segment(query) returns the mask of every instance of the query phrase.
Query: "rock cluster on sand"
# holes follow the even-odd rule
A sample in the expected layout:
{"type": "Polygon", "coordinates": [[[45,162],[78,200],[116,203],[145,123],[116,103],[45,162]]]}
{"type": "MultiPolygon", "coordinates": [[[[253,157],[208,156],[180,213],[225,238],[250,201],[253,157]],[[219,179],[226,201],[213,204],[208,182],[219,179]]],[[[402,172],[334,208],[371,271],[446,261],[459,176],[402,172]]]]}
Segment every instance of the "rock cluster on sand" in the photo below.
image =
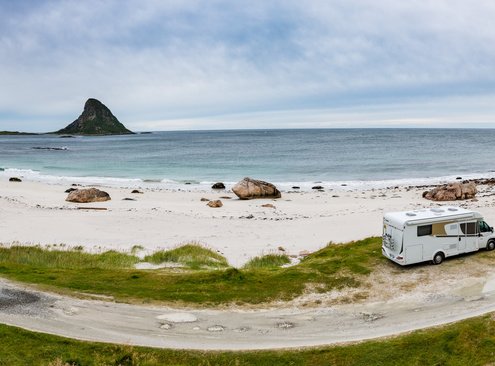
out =
{"type": "Polygon", "coordinates": [[[456,182],[436,187],[430,191],[426,191],[423,193],[423,197],[430,200],[437,201],[450,201],[459,200],[470,199],[474,198],[477,192],[476,185],[472,182],[464,183],[460,183],[456,182]]]}
{"type": "Polygon", "coordinates": [[[246,177],[236,184],[231,190],[241,199],[269,198],[281,198],[281,193],[273,184],[263,181],[253,179],[246,177]]]}
{"type": "Polygon", "coordinates": [[[19,178],[15,177],[11,177],[10,179],[9,177],[9,182],[21,182],[23,181],[19,178]]]}
{"type": "Polygon", "coordinates": [[[95,188],[91,188],[87,189],[78,189],[69,193],[68,198],[67,196],[66,201],[80,203],[98,202],[107,201],[111,199],[109,194],[107,192],[99,190],[95,188]]]}

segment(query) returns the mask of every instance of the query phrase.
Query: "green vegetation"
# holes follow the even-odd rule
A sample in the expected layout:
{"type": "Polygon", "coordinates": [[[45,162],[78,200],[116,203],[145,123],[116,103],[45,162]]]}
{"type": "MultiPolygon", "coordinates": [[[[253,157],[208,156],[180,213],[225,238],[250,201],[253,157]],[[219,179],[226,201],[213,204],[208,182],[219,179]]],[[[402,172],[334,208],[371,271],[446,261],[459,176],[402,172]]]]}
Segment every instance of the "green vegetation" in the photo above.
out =
{"type": "Polygon", "coordinates": [[[17,246],[13,246],[9,248],[0,248],[0,264],[13,263],[23,266],[41,269],[54,269],[58,270],[69,269],[79,270],[90,269],[116,269],[129,268],[139,261],[138,257],[114,251],[109,251],[99,254],[91,254],[82,251],[80,247],[76,247],[71,250],[49,250],[39,247],[17,246]]]}
{"type": "Polygon", "coordinates": [[[151,270],[138,270],[133,267],[139,260],[136,256],[114,252],[91,254],[78,251],[45,250],[38,247],[22,247],[0,248],[0,275],[14,280],[36,284],[53,291],[86,293],[113,296],[116,300],[131,302],[149,302],[182,303],[208,305],[224,303],[247,303],[254,304],[279,300],[291,300],[309,289],[320,292],[347,287],[358,287],[364,275],[369,274],[377,264],[386,261],[381,255],[381,238],[369,238],[360,241],[339,245],[330,244],[326,247],[304,258],[299,264],[283,268],[279,267],[223,268],[227,262],[218,254],[195,245],[188,245],[168,251],[155,253],[145,259],[158,263],[165,261],[174,261],[184,263],[193,268],[201,268],[206,265],[209,269],[167,268],[151,270]]]}
{"type": "Polygon", "coordinates": [[[203,247],[197,244],[189,244],[170,250],[156,252],[144,258],[145,261],[156,264],[169,263],[174,263],[182,265],[191,269],[212,268],[223,268],[228,267],[228,262],[223,256],[209,249],[203,247]]]}
{"type": "Polygon", "coordinates": [[[290,260],[288,256],[284,254],[267,254],[269,255],[259,256],[255,257],[248,261],[244,267],[244,268],[248,269],[261,268],[268,268],[279,267],[286,264],[290,264],[290,260]]]}
{"type": "Polygon", "coordinates": [[[371,341],[345,346],[310,348],[299,350],[282,350],[231,352],[214,352],[159,349],[77,341],[61,337],[32,332],[0,324],[0,365],[44,365],[57,366],[80,365],[123,365],[149,366],[156,365],[230,365],[234,366],[261,365],[306,365],[310,366],[329,365],[341,366],[396,365],[491,365],[495,357],[495,321],[492,314],[451,324],[447,326],[419,331],[385,340],[371,341]]]}

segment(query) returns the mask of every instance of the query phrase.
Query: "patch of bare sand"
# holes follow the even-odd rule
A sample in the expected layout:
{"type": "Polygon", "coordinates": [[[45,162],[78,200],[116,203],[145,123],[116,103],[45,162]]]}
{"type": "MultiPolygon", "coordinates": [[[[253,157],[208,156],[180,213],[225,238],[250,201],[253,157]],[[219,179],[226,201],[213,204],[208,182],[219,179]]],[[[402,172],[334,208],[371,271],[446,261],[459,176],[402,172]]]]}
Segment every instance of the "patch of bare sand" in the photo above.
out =
{"type": "Polygon", "coordinates": [[[362,283],[356,288],[348,287],[323,293],[318,292],[318,284],[308,285],[304,294],[288,302],[277,302],[272,305],[281,306],[314,307],[339,305],[355,303],[398,302],[428,302],[440,296],[455,296],[466,298],[481,296],[484,284],[491,278],[495,276],[495,252],[482,251],[448,259],[440,265],[436,266],[427,262],[411,266],[402,267],[391,262],[385,262],[374,268],[372,274],[356,277],[362,283]]]}

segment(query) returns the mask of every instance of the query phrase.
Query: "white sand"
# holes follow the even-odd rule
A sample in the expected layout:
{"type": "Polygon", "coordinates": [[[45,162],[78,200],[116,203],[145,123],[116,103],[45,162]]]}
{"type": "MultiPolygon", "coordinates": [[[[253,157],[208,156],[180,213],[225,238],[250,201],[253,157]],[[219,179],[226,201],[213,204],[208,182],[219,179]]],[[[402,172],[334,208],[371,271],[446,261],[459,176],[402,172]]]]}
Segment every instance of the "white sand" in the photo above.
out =
{"type": "MultiPolygon", "coordinates": [[[[112,201],[87,204],[66,203],[67,194],[63,192],[71,186],[24,181],[20,183],[9,182],[4,179],[0,184],[0,242],[4,244],[15,242],[27,244],[82,246],[91,251],[114,249],[128,251],[135,245],[142,245],[146,252],[172,247],[193,241],[203,244],[225,255],[232,265],[240,266],[252,257],[278,251],[278,247],[283,247],[287,254],[297,255],[302,251],[315,251],[330,242],[343,242],[381,235],[383,212],[402,210],[438,205],[421,197],[422,188],[405,188],[361,191],[283,192],[281,199],[240,201],[231,191],[209,191],[143,190],[144,194],[131,194],[131,189],[100,187],[111,195],[112,201]],[[220,198],[225,205],[221,208],[209,208],[200,198],[217,199],[221,196],[231,196],[230,200],[220,198]],[[78,210],[77,207],[106,207],[107,211],[78,210]],[[267,202],[275,205],[277,209],[260,207],[267,202]],[[125,197],[133,198],[137,201],[124,201],[125,197]]],[[[490,225],[495,226],[495,196],[493,186],[479,186],[478,201],[448,202],[480,211],[490,225]]]]}

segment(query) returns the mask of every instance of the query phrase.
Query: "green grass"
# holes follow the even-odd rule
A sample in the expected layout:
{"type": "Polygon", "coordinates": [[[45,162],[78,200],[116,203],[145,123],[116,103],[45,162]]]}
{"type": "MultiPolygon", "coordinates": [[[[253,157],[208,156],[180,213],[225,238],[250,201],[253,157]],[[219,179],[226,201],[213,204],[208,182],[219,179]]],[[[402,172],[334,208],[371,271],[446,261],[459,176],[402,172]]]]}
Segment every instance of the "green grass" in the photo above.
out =
{"type": "Polygon", "coordinates": [[[285,254],[267,254],[269,255],[259,256],[253,258],[245,264],[244,268],[249,269],[264,268],[268,268],[279,267],[286,264],[290,263],[289,257],[285,254]]]}
{"type": "Polygon", "coordinates": [[[312,348],[297,350],[282,350],[227,352],[190,351],[136,347],[79,341],[33,332],[0,324],[0,365],[11,366],[38,365],[42,366],[83,365],[94,366],[132,365],[141,366],[164,365],[200,365],[204,366],[221,365],[241,366],[260,365],[280,366],[293,365],[319,366],[324,365],[344,366],[395,365],[442,365],[463,366],[492,365],[495,358],[495,322],[492,316],[487,315],[444,326],[415,332],[405,335],[383,340],[368,341],[352,345],[312,348]]]}
{"type": "MultiPolygon", "coordinates": [[[[371,272],[377,264],[386,261],[381,254],[381,238],[370,238],[360,241],[339,245],[332,244],[306,257],[298,264],[290,267],[248,268],[203,269],[199,270],[181,269],[137,270],[132,267],[139,260],[135,256],[113,252],[98,254],[90,254],[78,251],[52,251],[29,247],[0,248],[0,275],[15,280],[39,285],[52,291],[86,293],[113,296],[116,300],[128,302],[154,302],[196,305],[204,306],[231,303],[259,304],[276,300],[290,300],[300,295],[309,288],[319,292],[323,292],[346,287],[358,287],[363,277],[371,272]]],[[[178,248],[167,252],[198,252],[197,248],[187,248],[183,250],[178,248]]],[[[214,263],[223,263],[218,257],[214,263]]],[[[168,254],[158,259],[170,258],[168,254]]]]}
{"type": "Polygon", "coordinates": [[[136,256],[114,251],[109,251],[99,254],[92,254],[84,252],[78,247],[67,250],[48,250],[40,247],[18,246],[13,246],[9,248],[4,248],[0,247],[0,265],[9,263],[36,268],[57,269],[74,269],[81,270],[98,268],[99,269],[113,269],[130,268],[140,260],[136,256]]]}
{"type": "Polygon", "coordinates": [[[211,250],[196,244],[188,244],[169,250],[156,252],[144,258],[145,261],[156,264],[169,263],[175,263],[180,264],[192,269],[211,268],[223,268],[228,267],[228,262],[223,256],[211,250]]]}

